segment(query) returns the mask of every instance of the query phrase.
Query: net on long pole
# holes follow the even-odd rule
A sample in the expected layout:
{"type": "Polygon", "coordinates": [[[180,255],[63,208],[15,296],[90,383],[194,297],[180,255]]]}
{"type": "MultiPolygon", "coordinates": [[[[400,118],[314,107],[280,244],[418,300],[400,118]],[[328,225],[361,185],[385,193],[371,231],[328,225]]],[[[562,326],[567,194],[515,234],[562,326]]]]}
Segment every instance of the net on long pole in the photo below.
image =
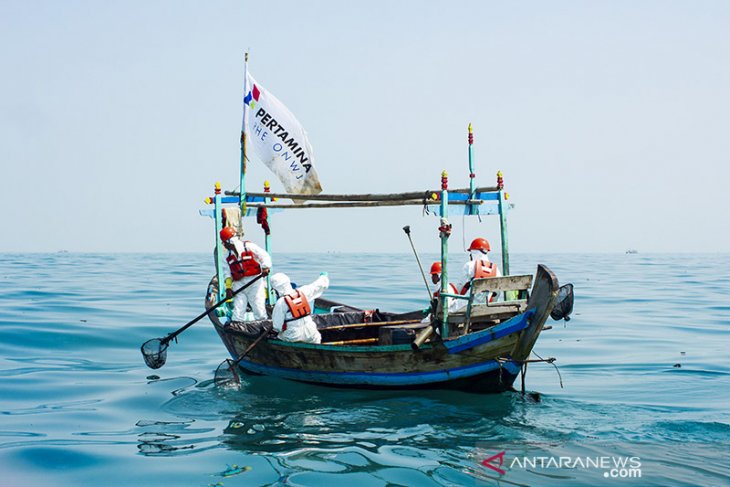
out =
{"type": "Polygon", "coordinates": [[[237,364],[231,359],[227,359],[218,366],[215,372],[214,381],[217,386],[234,386],[240,384],[240,377],[237,364]]]}
{"type": "Polygon", "coordinates": [[[145,362],[148,367],[152,369],[157,369],[163,366],[166,361],[166,353],[169,343],[158,338],[154,338],[144,343],[141,347],[141,351],[145,362]]]}
{"type": "Polygon", "coordinates": [[[570,321],[570,315],[573,310],[574,299],[573,284],[569,283],[560,287],[556,299],[556,303],[551,313],[551,317],[555,320],[563,319],[566,321],[570,321]]]}

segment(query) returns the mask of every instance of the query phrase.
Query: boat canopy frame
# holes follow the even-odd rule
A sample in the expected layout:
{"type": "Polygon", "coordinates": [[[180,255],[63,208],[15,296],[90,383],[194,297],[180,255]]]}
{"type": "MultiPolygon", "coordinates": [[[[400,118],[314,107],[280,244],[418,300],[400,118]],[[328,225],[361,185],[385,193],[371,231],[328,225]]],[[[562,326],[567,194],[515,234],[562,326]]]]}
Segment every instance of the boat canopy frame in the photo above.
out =
{"type": "MultiPolygon", "coordinates": [[[[507,228],[507,214],[512,205],[507,203],[509,196],[505,191],[502,171],[497,171],[497,186],[475,187],[475,175],[473,167],[473,133],[469,123],[469,169],[470,187],[448,190],[448,175],[446,171],[441,172],[441,190],[436,190],[383,194],[314,194],[271,193],[269,181],[265,181],[263,192],[248,192],[241,186],[245,198],[241,201],[241,191],[227,191],[222,195],[220,183],[216,181],[213,196],[205,199],[205,203],[214,207],[200,210],[200,215],[212,217],[215,222],[215,260],[218,282],[223,283],[224,251],[219,235],[223,227],[223,205],[237,205],[240,209],[241,220],[246,217],[254,217],[266,219],[265,236],[265,250],[271,254],[271,235],[268,214],[291,209],[375,207],[402,206],[422,206],[426,212],[438,216],[441,245],[441,291],[438,304],[439,316],[442,320],[442,336],[448,336],[448,308],[443,301],[449,297],[448,286],[448,239],[451,233],[451,225],[448,220],[450,205],[452,213],[467,216],[499,216],[502,258],[502,271],[504,276],[509,276],[509,248],[507,228]],[[280,203],[287,198],[293,203],[280,203]]],[[[271,289],[270,276],[267,276],[268,304],[274,305],[274,297],[271,289]]],[[[241,163],[241,185],[245,184],[246,163],[241,163]]],[[[218,291],[220,300],[225,294],[225,286],[219,286],[218,291]]],[[[245,154],[245,137],[242,137],[242,150],[245,154]]],[[[246,160],[242,153],[242,161],[246,160]]]]}

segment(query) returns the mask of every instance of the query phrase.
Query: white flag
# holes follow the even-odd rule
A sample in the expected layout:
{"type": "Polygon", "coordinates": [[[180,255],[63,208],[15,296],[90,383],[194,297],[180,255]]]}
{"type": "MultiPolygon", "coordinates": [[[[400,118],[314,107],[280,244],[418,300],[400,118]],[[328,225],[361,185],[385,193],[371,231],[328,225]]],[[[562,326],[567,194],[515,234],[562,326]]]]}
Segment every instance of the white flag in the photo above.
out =
{"type": "Polygon", "coordinates": [[[313,153],[305,131],[293,114],[275,97],[266,90],[247,73],[247,92],[244,97],[244,128],[251,152],[277,176],[289,193],[308,194],[317,194],[323,191],[313,163],[313,153]]]}

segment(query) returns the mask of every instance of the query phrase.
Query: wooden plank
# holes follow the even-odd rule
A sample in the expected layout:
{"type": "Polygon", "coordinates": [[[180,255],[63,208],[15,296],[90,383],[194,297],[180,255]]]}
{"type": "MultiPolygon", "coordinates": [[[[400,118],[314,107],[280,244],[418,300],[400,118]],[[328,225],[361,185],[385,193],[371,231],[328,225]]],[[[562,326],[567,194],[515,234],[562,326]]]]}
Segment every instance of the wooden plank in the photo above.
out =
{"type": "Polygon", "coordinates": [[[337,330],[350,328],[363,327],[388,326],[401,325],[405,325],[417,323],[420,323],[420,320],[398,320],[400,321],[380,322],[358,323],[353,324],[343,325],[321,328],[318,328],[320,332],[332,330],[337,330]]]}
{"type": "Polygon", "coordinates": [[[516,312],[514,311],[522,312],[527,308],[527,304],[526,300],[520,300],[511,302],[486,305],[477,305],[472,307],[472,318],[486,316],[493,314],[505,312],[516,312]]]}
{"type": "Polygon", "coordinates": [[[520,290],[529,290],[532,285],[532,275],[522,275],[518,276],[493,277],[478,279],[474,279],[471,284],[474,294],[488,290],[494,292],[520,290]]]}
{"type": "MultiPolygon", "coordinates": [[[[503,319],[505,316],[510,317],[525,310],[527,305],[525,300],[511,302],[514,304],[504,303],[499,303],[495,305],[473,305],[471,312],[471,321],[482,318],[499,319],[503,319]]],[[[465,311],[461,311],[453,313],[449,316],[449,321],[453,323],[456,322],[462,322],[466,320],[465,311]]]]}

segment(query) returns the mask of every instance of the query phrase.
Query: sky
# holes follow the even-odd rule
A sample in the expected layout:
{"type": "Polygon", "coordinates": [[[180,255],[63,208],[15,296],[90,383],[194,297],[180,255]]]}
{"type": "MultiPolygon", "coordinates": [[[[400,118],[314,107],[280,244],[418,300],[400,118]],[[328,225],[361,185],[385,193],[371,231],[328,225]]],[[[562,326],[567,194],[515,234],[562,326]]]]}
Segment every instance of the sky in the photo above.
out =
{"type": "MultiPolygon", "coordinates": [[[[448,170],[451,188],[468,186],[467,125],[473,123],[476,183],[491,187],[501,169],[513,208],[508,217],[511,252],[730,252],[730,196],[730,3],[723,1],[399,1],[344,2],[340,1],[133,1],[125,2],[0,0],[0,193],[4,207],[0,217],[0,252],[210,252],[214,240],[213,221],[198,215],[217,180],[227,189],[238,187],[244,52],[250,52],[249,72],[292,111],[307,130],[314,152],[314,163],[326,193],[388,193],[439,188],[441,170],[448,170]]],[[[423,215],[419,207],[342,210],[290,210],[270,217],[275,252],[411,252],[401,227],[410,224],[418,251],[438,252],[438,218],[423,215]]],[[[458,250],[480,235],[499,245],[498,219],[452,218],[451,248],[458,250]]],[[[270,178],[274,192],[284,188],[259,161],[251,161],[246,189],[256,191],[270,178]]],[[[261,243],[262,231],[247,220],[247,237],[261,243]]]]}

